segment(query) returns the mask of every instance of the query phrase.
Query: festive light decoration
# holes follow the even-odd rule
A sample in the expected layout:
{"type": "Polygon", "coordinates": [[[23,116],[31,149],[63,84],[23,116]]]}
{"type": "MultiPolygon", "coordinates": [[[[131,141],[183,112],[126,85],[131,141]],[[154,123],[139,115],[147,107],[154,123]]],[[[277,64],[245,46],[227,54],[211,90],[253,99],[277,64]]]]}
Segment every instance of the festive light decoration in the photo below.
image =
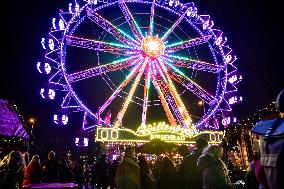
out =
{"type": "Polygon", "coordinates": [[[80,138],[76,137],[75,140],[75,145],[81,147],[85,147],[89,146],[89,139],[87,138],[80,138]]]}
{"type": "Polygon", "coordinates": [[[46,50],[45,42],[45,38],[42,38],[41,43],[41,44],[44,50],[45,48],[46,50]]]}
{"type": "Polygon", "coordinates": [[[243,100],[241,96],[234,96],[229,99],[229,104],[234,104],[242,102],[243,100]]]}
{"type": "Polygon", "coordinates": [[[141,46],[141,47],[147,56],[152,57],[158,57],[162,55],[164,53],[165,47],[164,42],[163,44],[162,40],[155,36],[146,36],[146,37],[142,39],[141,46]]]}
{"type": "Polygon", "coordinates": [[[7,100],[0,99],[0,123],[1,127],[0,128],[0,134],[2,139],[2,136],[11,137],[22,138],[29,139],[30,137],[26,130],[27,126],[26,127],[25,122],[22,116],[19,112],[18,108],[14,105],[10,104],[7,100]]]}
{"type": "Polygon", "coordinates": [[[213,131],[205,131],[192,134],[190,130],[184,130],[179,126],[179,132],[177,127],[167,126],[169,125],[163,125],[166,127],[158,129],[159,123],[156,128],[152,127],[149,129],[137,130],[136,132],[132,130],[123,128],[97,127],[96,132],[96,141],[109,142],[123,142],[144,143],[154,139],[159,139],[167,142],[178,143],[195,143],[196,137],[201,137],[205,139],[210,143],[216,144],[221,143],[223,136],[223,132],[213,131]]]}
{"type": "Polygon", "coordinates": [[[37,64],[37,69],[39,72],[40,73],[50,74],[51,70],[51,67],[49,63],[44,63],[44,67],[42,69],[42,64],[43,63],[39,62],[37,64]]]}
{"type": "Polygon", "coordinates": [[[41,88],[40,93],[42,97],[42,98],[47,99],[51,99],[52,101],[55,97],[55,91],[53,89],[45,88],[41,88]]]}
{"type": "Polygon", "coordinates": [[[225,134],[223,144],[225,148],[228,151],[234,151],[235,158],[237,159],[237,163],[245,170],[248,166],[248,162],[252,161],[253,157],[253,144],[255,140],[254,136],[250,133],[251,128],[256,125],[256,123],[262,120],[273,119],[279,118],[279,113],[276,109],[275,106],[275,102],[272,102],[265,107],[260,109],[253,114],[243,118],[234,123],[231,123],[231,126],[225,129],[225,134]]]}
{"type": "MultiPolygon", "coordinates": [[[[219,129],[220,121],[214,114],[223,115],[223,111],[227,113],[232,110],[230,105],[241,102],[243,98],[235,95],[236,85],[242,78],[236,71],[236,56],[227,43],[227,39],[219,29],[214,29],[214,21],[207,15],[199,15],[196,7],[193,2],[184,4],[178,1],[132,0],[105,1],[89,0],[78,0],[68,4],[68,12],[60,11],[59,16],[52,20],[52,27],[47,38],[42,38],[41,43],[46,52],[45,56],[46,62],[43,69],[43,64],[37,63],[38,72],[52,75],[48,81],[50,87],[41,89],[40,93],[43,98],[54,99],[56,88],[63,92],[64,97],[61,107],[73,111],[84,111],[83,129],[92,129],[100,125],[106,125],[105,120],[100,118],[106,115],[111,110],[112,114],[116,114],[115,119],[110,121],[110,125],[116,128],[124,126],[123,122],[127,111],[132,103],[141,107],[142,111],[140,126],[145,129],[151,115],[147,113],[151,107],[161,106],[164,110],[170,125],[187,129],[192,133],[208,128],[219,129]],[[96,108],[83,102],[79,96],[77,86],[100,77],[104,83],[96,86],[104,86],[110,89],[111,93],[103,102],[96,98],[99,104],[96,108]],[[194,101],[202,101],[203,114],[196,115],[191,105],[186,104],[183,93],[190,93],[194,101]],[[93,60],[93,66],[82,66],[86,64],[75,61],[83,61],[79,58],[71,58],[72,52],[79,50],[81,55],[83,51],[94,54],[89,60],[93,60]],[[112,106],[118,97],[124,99],[120,109],[113,111],[112,106]],[[210,82],[199,82],[198,73],[207,74],[209,78],[214,78],[210,82]],[[116,80],[110,75],[122,72],[126,78],[116,80]],[[117,15],[109,16],[111,8],[116,9],[117,15]],[[156,99],[150,98],[152,92],[158,93],[156,99]],[[137,94],[140,87],[144,88],[142,96],[137,94]],[[70,61],[74,61],[74,65],[83,65],[73,69],[70,61]],[[146,10],[150,6],[149,12],[141,14],[140,10],[146,10]],[[215,83],[215,86],[206,86],[208,83],[215,83]],[[134,9],[130,6],[142,7],[140,9],[134,9]],[[141,17],[138,15],[146,15],[147,19],[141,17]],[[150,86],[154,86],[154,90],[150,91],[150,86]]],[[[56,120],[60,122],[68,120],[68,117],[57,116],[56,120]]],[[[229,120],[223,122],[228,125],[229,120]]],[[[92,90],[101,91],[97,88],[92,90]]]]}
{"type": "Polygon", "coordinates": [[[61,125],[66,125],[68,122],[68,116],[65,114],[55,114],[53,117],[54,123],[61,125]]]}

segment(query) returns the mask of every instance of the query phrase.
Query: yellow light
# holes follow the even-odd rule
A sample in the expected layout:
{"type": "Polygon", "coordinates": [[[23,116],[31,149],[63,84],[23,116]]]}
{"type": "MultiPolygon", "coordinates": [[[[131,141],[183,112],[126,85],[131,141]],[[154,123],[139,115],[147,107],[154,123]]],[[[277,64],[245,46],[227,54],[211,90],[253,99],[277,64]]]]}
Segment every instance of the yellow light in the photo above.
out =
{"type": "Polygon", "coordinates": [[[199,100],[198,105],[202,106],[200,105],[203,105],[203,103],[204,102],[200,101],[199,100]]]}
{"type": "Polygon", "coordinates": [[[162,54],[164,53],[165,47],[165,46],[162,40],[155,36],[147,36],[143,38],[141,43],[141,47],[145,54],[150,57],[158,57],[162,54]]]}
{"type": "Polygon", "coordinates": [[[30,117],[29,122],[33,124],[35,121],[35,119],[31,118],[30,117]]]}

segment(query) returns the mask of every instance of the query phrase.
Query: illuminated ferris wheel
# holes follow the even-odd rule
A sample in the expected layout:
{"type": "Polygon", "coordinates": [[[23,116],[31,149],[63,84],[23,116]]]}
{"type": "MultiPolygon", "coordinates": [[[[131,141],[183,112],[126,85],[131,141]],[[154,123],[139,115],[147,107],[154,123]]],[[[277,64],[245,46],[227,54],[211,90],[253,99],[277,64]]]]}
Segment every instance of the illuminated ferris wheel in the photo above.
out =
{"type": "Polygon", "coordinates": [[[174,126],[179,126],[195,131],[201,129],[218,129],[221,124],[225,126],[237,119],[227,114],[232,110],[230,105],[242,102],[242,97],[238,96],[236,85],[242,78],[234,64],[236,57],[231,49],[227,44],[227,39],[221,30],[213,28],[214,24],[209,15],[199,15],[194,3],[183,3],[179,1],[165,0],[106,0],[102,1],[92,0],[76,1],[69,4],[69,10],[65,12],[61,10],[58,17],[52,19],[52,28],[47,37],[42,38],[41,44],[46,51],[44,63],[38,62],[37,67],[40,72],[49,75],[48,84],[40,90],[42,97],[47,99],[62,98],[61,109],[54,116],[54,121],[59,124],[67,124],[69,112],[83,112],[82,121],[83,129],[90,129],[100,125],[108,125],[112,127],[125,127],[142,126],[155,121],[165,121],[174,126]]]}

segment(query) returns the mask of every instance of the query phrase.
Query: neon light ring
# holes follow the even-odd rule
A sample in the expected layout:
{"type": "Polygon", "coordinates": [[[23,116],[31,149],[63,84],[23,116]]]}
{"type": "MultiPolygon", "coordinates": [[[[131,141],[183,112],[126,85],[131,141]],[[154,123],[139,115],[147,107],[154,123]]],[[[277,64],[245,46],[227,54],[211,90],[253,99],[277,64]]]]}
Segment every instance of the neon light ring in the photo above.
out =
{"type": "Polygon", "coordinates": [[[99,125],[115,127],[124,126],[130,128],[141,126],[157,121],[165,121],[174,126],[178,125],[184,128],[189,128],[193,131],[208,129],[219,129],[220,124],[226,126],[231,122],[236,121],[236,117],[228,117],[227,112],[231,111],[231,105],[242,101],[242,97],[238,96],[236,85],[242,78],[234,64],[236,57],[227,43],[222,31],[213,28],[214,24],[209,15],[199,15],[194,3],[182,3],[178,1],[157,0],[151,1],[146,0],[96,1],[85,1],[70,2],[68,12],[60,11],[59,16],[52,19],[52,28],[47,37],[41,39],[41,44],[46,51],[44,64],[38,62],[37,67],[40,72],[49,76],[48,85],[40,90],[42,97],[47,99],[62,98],[61,109],[55,116],[55,122],[67,124],[68,120],[67,114],[72,111],[83,112],[83,130],[91,129],[99,125]]]}

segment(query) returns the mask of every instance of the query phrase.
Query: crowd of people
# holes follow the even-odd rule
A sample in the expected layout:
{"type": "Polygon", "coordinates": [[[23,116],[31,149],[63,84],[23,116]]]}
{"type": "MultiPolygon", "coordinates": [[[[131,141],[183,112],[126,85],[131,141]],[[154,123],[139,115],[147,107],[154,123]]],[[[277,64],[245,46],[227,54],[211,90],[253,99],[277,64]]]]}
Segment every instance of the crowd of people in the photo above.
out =
{"type": "Polygon", "coordinates": [[[136,155],[134,147],[130,146],[126,147],[123,158],[110,159],[106,154],[101,154],[99,158],[93,163],[88,162],[80,159],[76,162],[72,161],[70,155],[63,158],[57,158],[54,152],[50,151],[46,160],[41,161],[38,155],[33,155],[30,161],[28,153],[22,153],[19,151],[13,151],[3,158],[0,164],[0,188],[20,188],[25,185],[40,183],[74,182],[78,184],[80,188],[115,189],[113,188],[122,189],[176,189],[225,188],[232,188],[238,185],[230,182],[226,166],[221,159],[221,147],[214,145],[209,145],[204,139],[198,138],[196,141],[196,149],[191,152],[189,150],[184,155],[183,161],[179,163],[174,162],[167,156],[158,156],[155,162],[147,160],[146,156],[142,154],[136,155]]]}
{"type": "Polygon", "coordinates": [[[178,163],[174,162],[169,156],[165,155],[158,156],[155,161],[148,161],[144,154],[136,154],[134,146],[127,146],[122,157],[111,159],[108,155],[103,153],[92,163],[80,159],[76,162],[72,161],[69,152],[65,157],[58,159],[53,151],[49,151],[47,159],[42,161],[38,155],[34,155],[29,161],[29,154],[18,151],[12,151],[1,160],[0,165],[0,189],[19,189],[26,185],[38,183],[74,182],[78,184],[79,188],[114,189],[114,188],[121,189],[235,189],[247,187],[245,189],[284,189],[284,184],[283,180],[284,172],[284,140],[283,136],[284,130],[284,89],[278,97],[276,101],[276,105],[282,118],[270,121],[262,122],[254,127],[251,131],[259,135],[260,139],[260,143],[254,147],[254,156],[245,178],[245,182],[241,180],[235,182],[231,182],[228,169],[231,164],[226,165],[222,159],[223,149],[220,145],[209,145],[207,141],[201,138],[196,139],[196,148],[190,151],[187,147],[182,155],[183,157],[182,161],[178,163]]]}

